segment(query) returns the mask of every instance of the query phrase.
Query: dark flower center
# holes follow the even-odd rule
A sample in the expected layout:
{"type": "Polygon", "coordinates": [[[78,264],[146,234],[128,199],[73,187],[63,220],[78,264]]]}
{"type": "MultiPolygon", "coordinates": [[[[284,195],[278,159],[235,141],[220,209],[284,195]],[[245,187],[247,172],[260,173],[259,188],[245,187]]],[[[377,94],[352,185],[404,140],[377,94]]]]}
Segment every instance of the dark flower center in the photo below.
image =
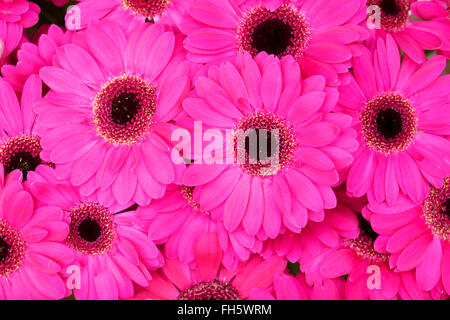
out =
{"type": "Polygon", "coordinates": [[[17,169],[22,171],[23,181],[26,181],[28,172],[33,171],[41,164],[45,164],[51,166],[54,164],[43,162],[40,157],[40,154],[42,150],[40,143],[40,139],[37,137],[23,135],[23,136],[8,137],[0,147],[0,162],[4,165],[5,173],[7,174],[17,169]]]}
{"type": "Polygon", "coordinates": [[[2,238],[0,236],[0,262],[3,262],[9,255],[9,251],[11,246],[2,238]]]}
{"type": "Polygon", "coordinates": [[[218,280],[210,281],[197,283],[179,293],[178,300],[240,300],[241,298],[237,290],[229,283],[225,283],[218,280]]]}
{"type": "Polygon", "coordinates": [[[125,144],[129,145],[140,141],[147,132],[152,123],[152,117],[156,109],[156,88],[142,78],[132,75],[124,75],[114,78],[104,85],[98,93],[94,103],[93,109],[94,117],[93,121],[97,131],[105,140],[115,145],[125,144]]]}
{"type": "Polygon", "coordinates": [[[0,279],[5,276],[7,276],[18,269],[22,265],[26,252],[26,244],[23,240],[19,231],[13,227],[5,220],[0,219],[0,279]]]}
{"type": "Polygon", "coordinates": [[[379,4],[380,7],[383,13],[390,16],[395,16],[399,14],[401,10],[401,9],[397,4],[395,0],[381,0],[379,4]]]}
{"type": "Polygon", "coordinates": [[[80,237],[89,242],[93,242],[97,240],[100,237],[101,233],[101,226],[95,221],[89,218],[81,222],[78,228],[78,231],[80,235],[80,237]]]}
{"type": "Polygon", "coordinates": [[[388,139],[392,139],[397,137],[402,131],[402,119],[401,114],[397,111],[393,109],[384,109],[379,112],[376,118],[377,129],[384,138],[388,139]]]}
{"type": "Polygon", "coordinates": [[[115,231],[112,213],[105,207],[97,203],[87,202],[77,206],[70,211],[70,217],[71,221],[69,229],[69,233],[66,242],[74,249],[82,253],[91,255],[102,254],[109,250],[113,244],[115,237],[115,231]]]}
{"type": "Polygon", "coordinates": [[[361,112],[361,133],[368,147],[382,153],[387,154],[403,151],[408,148],[415,138],[417,127],[417,119],[415,111],[411,104],[402,95],[391,92],[386,92],[375,97],[366,103],[364,108],[361,112]]]}
{"type": "Polygon", "coordinates": [[[247,115],[240,120],[233,133],[234,137],[234,149],[235,161],[241,168],[245,172],[256,176],[265,177],[276,174],[282,169],[290,165],[294,155],[297,144],[293,127],[288,123],[274,114],[268,113],[255,113],[247,115]]]}
{"type": "Polygon", "coordinates": [[[450,220],[450,198],[447,198],[446,202],[443,205],[443,214],[445,214],[450,220]]]}
{"type": "Polygon", "coordinates": [[[266,53],[275,55],[279,55],[286,51],[287,49],[292,43],[291,36],[292,38],[292,30],[291,26],[278,18],[265,20],[257,25],[252,35],[252,46],[259,52],[265,51],[266,53]]]}
{"type": "Polygon", "coordinates": [[[277,146],[277,141],[276,136],[272,134],[270,130],[256,128],[251,130],[249,134],[245,138],[245,152],[249,155],[250,159],[258,161],[265,161],[270,159],[270,157],[276,154],[277,146]]]}
{"type": "Polygon", "coordinates": [[[117,97],[112,99],[111,106],[111,117],[113,122],[117,124],[124,125],[130,123],[138,112],[140,108],[141,101],[137,97],[136,93],[121,92],[117,97]]]}
{"type": "Polygon", "coordinates": [[[299,60],[309,45],[311,37],[311,29],[305,15],[295,7],[288,4],[282,4],[280,7],[273,11],[260,5],[249,10],[242,20],[237,31],[237,44],[238,50],[242,52],[246,51],[251,53],[254,56],[261,52],[278,56],[280,58],[287,55],[291,55],[297,60],[299,60]]]}
{"type": "Polygon", "coordinates": [[[372,228],[369,221],[361,217],[359,219],[359,226],[362,234],[366,236],[371,240],[374,241],[377,239],[378,235],[372,228]]]}
{"type": "Polygon", "coordinates": [[[438,188],[431,186],[428,194],[422,206],[422,214],[428,227],[434,235],[445,241],[450,239],[450,177],[445,177],[442,188],[438,188]]]}
{"type": "Polygon", "coordinates": [[[39,164],[41,164],[41,158],[33,156],[31,152],[22,151],[13,155],[10,159],[8,163],[5,168],[7,173],[9,173],[18,168],[23,174],[23,180],[25,181],[27,177],[28,172],[34,171],[39,164]]]}

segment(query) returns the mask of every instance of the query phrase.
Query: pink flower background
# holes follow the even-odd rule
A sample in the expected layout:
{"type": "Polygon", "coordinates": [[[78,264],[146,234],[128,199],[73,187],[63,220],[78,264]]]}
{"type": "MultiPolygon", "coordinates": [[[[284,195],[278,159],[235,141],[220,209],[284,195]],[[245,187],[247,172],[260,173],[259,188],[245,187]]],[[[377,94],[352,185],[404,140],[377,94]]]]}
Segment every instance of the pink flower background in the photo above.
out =
{"type": "Polygon", "coordinates": [[[448,59],[450,55],[450,2],[445,0],[103,0],[0,0],[0,299],[68,299],[91,300],[167,299],[172,300],[446,300],[450,294],[450,80],[448,59]],[[262,155],[261,148],[271,151],[262,155]]]}

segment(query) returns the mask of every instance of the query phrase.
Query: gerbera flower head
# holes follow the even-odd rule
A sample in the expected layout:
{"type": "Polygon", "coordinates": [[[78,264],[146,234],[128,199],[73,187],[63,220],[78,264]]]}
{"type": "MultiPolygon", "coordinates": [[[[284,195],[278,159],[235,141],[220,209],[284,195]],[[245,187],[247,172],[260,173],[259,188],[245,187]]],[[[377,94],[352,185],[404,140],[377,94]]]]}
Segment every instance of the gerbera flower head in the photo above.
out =
{"type": "Polygon", "coordinates": [[[253,57],[262,51],[280,58],[289,55],[295,58],[300,64],[302,72],[308,75],[323,74],[330,83],[338,83],[338,75],[346,72],[351,65],[351,56],[359,54],[357,42],[365,39],[368,35],[365,29],[357,25],[364,17],[359,13],[363,8],[364,4],[360,1],[316,1],[250,0],[246,1],[228,0],[218,2],[211,0],[193,1],[187,10],[188,14],[183,25],[180,29],[187,35],[184,45],[188,53],[188,59],[200,63],[233,59],[238,53],[249,52],[253,57]]]}
{"type": "Polygon", "coordinates": [[[185,264],[177,260],[166,259],[165,265],[155,273],[148,286],[139,291],[133,299],[208,300],[237,300],[248,299],[251,290],[255,288],[266,289],[272,286],[275,273],[285,270],[286,261],[278,257],[263,259],[254,254],[247,262],[242,262],[233,270],[229,270],[221,264],[223,253],[216,235],[211,233],[203,233],[195,243],[195,259],[193,264],[185,264]]]}
{"type": "Polygon", "coordinates": [[[307,248],[300,259],[300,269],[305,272],[307,282],[313,284],[320,284],[325,279],[335,279],[343,276],[347,276],[345,284],[345,298],[362,300],[395,299],[431,299],[430,295],[425,291],[419,288],[412,272],[399,272],[391,268],[389,264],[390,254],[383,249],[383,237],[373,230],[365,212],[355,214],[359,222],[359,236],[341,239],[335,247],[324,247],[320,249],[312,245],[307,248]]]}
{"type": "Polygon", "coordinates": [[[99,24],[79,33],[73,43],[62,47],[54,57],[60,67],[51,66],[42,68],[39,74],[51,90],[35,109],[38,114],[37,122],[42,138],[42,158],[55,163],[58,179],[68,179],[74,186],[80,186],[81,194],[89,196],[96,192],[108,205],[115,201],[121,204],[148,204],[152,198],[160,198],[164,193],[167,185],[178,180],[183,165],[174,165],[170,157],[169,140],[173,125],[168,123],[181,111],[180,101],[190,88],[190,65],[185,61],[179,38],[161,25],[143,24],[126,36],[117,23],[111,21],[99,24]]]}
{"type": "Polygon", "coordinates": [[[51,25],[39,38],[36,44],[29,42],[23,43],[17,53],[17,63],[13,64],[4,65],[1,70],[3,76],[13,87],[16,92],[22,92],[23,87],[26,80],[30,75],[39,73],[39,70],[45,66],[53,66],[53,58],[56,53],[57,48],[70,43],[73,38],[74,32],[68,31],[64,31],[59,27],[55,25],[51,25]]]}
{"type": "Polygon", "coordinates": [[[273,287],[265,290],[259,288],[255,288],[250,291],[250,300],[340,300],[344,299],[344,284],[345,282],[343,278],[331,279],[327,279],[321,284],[315,284],[311,286],[306,282],[304,274],[300,273],[294,276],[285,272],[283,273],[280,272],[275,274],[273,283],[273,287]]]}
{"type": "Polygon", "coordinates": [[[1,116],[0,125],[1,130],[0,147],[0,166],[2,169],[2,174],[10,175],[21,181],[26,181],[29,172],[34,171],[38,166],[43,165],[52,166],[54,165],[41,159],[41,154],[42,148],[39,135],[35,132],[35,128],[34,124],[36,116],[34,112],[33,105],[40,99],[42,92],[42,83],[37,75],[32,75],[26,80],[22,94],[19,102],[17,96],[9,83],[3,79],[0,79],[0,86],[2,93],[0,97],[0,112],[1,116]]]}
{"type": "Polygon", "coordinates": [[[411,10],[413,14],[422,20],[427,21],[433,26],[433,31],[438,33],[442,40],[442,44],[439,50],[437,50],[438,54],[444,54],[449,60],[450,56],[450,23],[449,19],[450,13],[450,2],[447,0],[434,0],[432,1],[416,1],[411,4],[411,10]]]}
{"type": "Polygon", "coordinates": [[[222,217],[214,212],[203,210],[201,206],[194,198],[194,193],[197,192],[195,187],[181,186],[174,185],[169,187],[164,197],[153,201],[147,207],[138,207],[137,214],[140,219],[146,223],[145,230],[148,230],[149,238],[159,244],[165,244],[165,254],[168,259],[177,259],[184,263],[191,263],[195,258],[195,245],[200,236],[204,233],[209,233],[214,234],[220,239],[219,244],[223,254],[222,264],[229,269],[234,269],[239,261],[244,261],[248,259],[252,253],[257,252],[261,246],[261,240],[257,239],[251,239],[244,231],[228,232],[227,233],[223,225],[222,217]]]}
{"type": "Polygon", "coordinates": [[[397,202],[391,206],[387,206],[385,203],[367,206],[367,215],[373,227],[380,235],[383,249],[390,253],[390,265],[398,271],[414,271],[417,282],[420,288],[427,291],[433,290],[448,295],[450,294],[450,280],[448,276],[450,268],[450,178],[446,177],[441,188],[430,186],[428,194],[422,204],[418,205],[411,201],[406,196],[401,196],[397,202]]]}
{"type": "Polygon", "coordinates": [[[418,11],[438,10],[435,5],[440,6],[436,3],[428,5],[422,5],[423,2],[433,3],[434,1],[387,0],[367,0],[367,20],[362,23],[369,25],[370,20],[374,22],[372,29],[372,40],[376,41],[378,37],[385,38],[387,34],[390,34],[397,44],[405,53],[409,58],[418,63],[425,62],[424,50],[434,50],[447,47],[444,43],[448,40],[448,35],[444,30],[449,28],[448,22],[440,24],[433,21],[417,21],[417,19],[412,20],[411,7],[414,14],[418,11]]]}
{"type": "Polygon", "coordinates": [[[77,5],[77,10],[66,15],[66,26],[70,31],[73,27],[75,19],[79,18],[79,25],[74,26],[78,29],[83,29],[95,22],[106,20],[117,20],[122,22],[122,25],[126,25],[130,30],[147,21],[161,21],[166,24],[175,26],[180,23],[185,11],[184,7],[193,0],[101,0],[80,0],[77,5]],[[79,13],[79,17],[72,16],[79,13]]]}
{"type": "Polygon", "coordinates": [[[15,179],[7,178],[6,180],[1,179],[0,214],[0,299],[61,299],[67,295],[66,285],[61,275],[65,272],[66,268],[74,258],[71,250],[64,245],[64,240],[69,231],[68,224],[61,209],[49,206],[41,206],[37,207],[30,193],[15,179]]]}
{"type": "Polygon", "coordinates": [[[373,53],[366,49],[362,55],[354,59],[353,75],[347,84],[340,88],[339,104],[345,112],[352,115],[354,119],[354,127],[357,131],[360,142],[359,150],[354,154],[355,160],[347,175],[347,190],[351,196],[359,197],[366,194],[370,203],[386,201],[390,204],[395,203],[400,191],[417,203],[421,203],[427,193],[429,183],[437,187],[442,186],[442,180],[450,171],[450,144],[445,138],[450,131],[448,107],[448,86],[450,79],[448,75],[440,76],[445,67],[446,59],[441,56],[436,56],[419,65],[406,56],[400,64],[400,54],[393,38],[387,34],[386,41],[378,39],[376,48],[373,53]]]}
{"type": "Polygon", "coordinates": [[[151,277],[150,270],[161,267],[163,263],[163,258],[157,247],[146,235],[142,230],[143,225],[137,217],[134,208],[127,208],[117,205],[109,206],[93,196],[85,197],[80,194],[78,189],[67,183],[61,183],[55,176],[53,170],[53,174],[32,175],[30,183],[30,190],[39,204],[53,207],[64,213],[69,222],[68,231],[65,238],[65,244],[75,256],[74,265],[80,268],[80,278],[79,287],[74,288],[75,299],[122,299],[131,297],[134,293],[134,283],[146,287],[151,277]]]}
{"type": "MultiPolygon", "coordinates": [[[[336,207],[336,200],[331,186],[339,181],[338,171],[347,168],[353,160],[350,153],[358,149],[353,130],[349,129],[351,118],[339,112],[330,113],[337,99],[337,89],[326,86],[324,77],[319,75],[302,78],[299,67],[292,56],[287,56],[280,60],[273,56],[262,52],[254,59],[247,53],[238,57],[235,62],[225,62],[218,66],[210,66],[206,76],[201,76],[196,80],[194,93],[183,101],[184,111],[194,119],[202,121],[203,129],[216,129],[224,137],[231,136],[219,145],[216,154],[224,155],[217,161],[209,161],[214,158],[205,151],[203,163],[196,161],[187,168],[182,180],[183,185],[195,187],[194,198],[204,210],[218,211],[228,232],[243,230],[251,236],[275,238],[287,228],[294,232],[300,232],[312,217],[323,217],[323,209],[336,207]]],[[[195,156],[185,155],[190,159],[195,156]]]]}
{"type": "Polygon", "coordinates": [[[306,278],[309,284],[315,283],[320,276],[311,271],[309,264],[313,261],[311,258],[319,253],[332,249],[339,245],[344,239],[355,238],[359,235],[359,227],[357,218],[350,208],[339,203],[335,209],[325,210],[324,215],[312,217],[308,224],[300,234],[288,231],[274,239],[270,239],[264,242],[263,249],[261,254],[265,257],[277,255],[287,258],[290,262],[295,263],[301,260],[304,270],[307,271],[306,278]]]}

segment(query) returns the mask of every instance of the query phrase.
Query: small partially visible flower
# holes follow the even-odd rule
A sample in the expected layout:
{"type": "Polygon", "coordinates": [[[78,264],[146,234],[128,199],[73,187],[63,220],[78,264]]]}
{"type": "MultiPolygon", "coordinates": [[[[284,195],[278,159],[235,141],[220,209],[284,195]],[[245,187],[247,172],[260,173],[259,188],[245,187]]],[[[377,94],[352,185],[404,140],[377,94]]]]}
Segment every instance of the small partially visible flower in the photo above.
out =
{"type": "Polygon", "coordinates": [[[247,260],[253,252],[257,252],[261,245],[261,240],[257,239],[251,239],[243,230],[232,232],[227,232],[223,225],[223,221],[221,216],[207,210],[203,210],[201,206],[194,198],[194,193],[197,192],[195,187],[179,186],[168,186],[168,190],[163,198],[152,201],[149,206],[137,208],[137,215],[142,221],[146,223],[149,237],[158,244],[165,244],[165,254],[168,259],[177,259],[184,263],[190,263],[194,260],[195,245],[200,236],[205,233],[211,233],[217,235],[223,254],[222,264],[229,269],[235,268],[240,260],[243,261],[247,260]]]}
{"type": "Polygon", "coordinates": [[[184,15],[186,5],[194,0],[80,0],[77,4],[78,10],[74,11],[73,14],[79,14],[79,17],[74,17],[70,14],[66,15],[66,25],[68,29],[72,29],[72,19],[79,19],[80,25],[76,28],[83,29],[95,22],[107,20],[111,20],[120,21],[122,25],[128,26],[130,30],[147,21],[155,22],[161,20],[165,23],[171,25],[176,25],[183,22],[182,19],[184,15]]]}
{"type": "Polygon", "coordinates": [[[286,261],[279,257],[263,259],[254,254],[247,262],[242,262],[233,270],[229,270],[221,264],[223,253],[216,235],[209,233],[204,233],[197,240],[194,251],[195,259],[194,264],[185,264],[177,260],[166,259],[165,265],[159,270],[152,274],[153,278],[147,287],[143,288],[135,295],[134,299],[183,300],[239,300],[248,299],[253,288],[267,289],[273,286],[274,276],[277,272],[282,272],[286,267],[286,261]]]}
{"type": "Polygon", "coordinates": [[[42,149],[40,136],[36,133],[34,124],[36,116],[34,112],[34,104],[41,98],[42,90],[42,83],[37,75],[31,75],[26,81],[19,101],[14,91],[9,83],[3,79],[0,79],[0,110],[0,167],[5,176],[0,178],[4,179],[8,175],[19,181],[26,181],[29,172],[33,171],[40,165],[52,166],[54,165],[41,159],[41,153],[42,149]]]}
{"type": "Polygon", "coordinates": [[[419,287],[426,291],[435,290],[440,291],[445,290],[446,294],[450,296],[450,177],[446,177],[441,188],[431,186],[427,196],[422,204],[417,205],[402,195],[397,202],[391,206],[384,204],[369,205],[367,209],[367,216],[374,228],[380,235],[380,243],[384,250],[390,253],[390,265],[398,271],[414,271],[419,287]]]}
{"type": "Polygon", "coordinates": [[[64,31],[59,27],[55,25],[51,25],[45,33],[40,36],[36,44],[29,42],[23,43],[17,53],[17,63],[4,65],[1,70],[3,76],[13,87],[16,92],[21,93],[26,80],[31,74],[39,74],[39,71],[42,67],[55,65],[53,59],[58,48],[66,44],[71,43],[74,33],[69,31],[64,31]]]}
{"type": "MultiPolygon", "coordinates": [[[[375,23],[379,23],[379,27],[374,28],[372,32],[372,40],[377,41],[378,38],[386,39],[387,34],[391,36],[408,57],[417,63],[422,63],[426,60],[424,50],[434,50],[446,47],[445,43],[448,36],[444,30],[449,28],[448,22],[441,25],[432,21],[413,21],[411,14],[411,5],[414,8],[423,8],[422,3],[433,1],[388,0],[367,0],[368,14],[368,19],[373,19],[375,23]]],[[[363,24],[368,24],[365,20],[363,24]]]]}
{"type": "MultiPolygon", "coordinates": [[[[69,231],[69,227],[62,210],[52,206],[36,206],[30,193],[19,183],[13,179],[0,179],[2,184],[0,187],[1,191],[0,202],[0,300],[30,299],[34,300],[47,299],[63,299],[67,294],[66,286],[62,277],[67,267],[73,260],[73,255],[70,249],[65,246],[64,241],[69,231]]],[[[0,168],[1,175],[3,176],[3,168],[0,168]]]]}
{"type": "Polygon", "coordinates": [[[149,270],[157,269],[163,265],[163,257],[156,246],[141,229],[142,224],[136,216],[136,212],[130,208],[127,212],[122,206],[108,206],[95,197],[88,198],[81,195],[76,188],[66,183],[59,183],[54,175],[33,176],[30,182],[30,191],[40,204],[50,206],[63,213],[70,223],[65,239],[65,244],[75,256],[74,264],[80,268],[80,286],[73,289],[76,299],[124,299],[134,296],[134,283],[143,286],[147,286],[152,277],[149,270]]]}
{"type": "Polygon", "coordinates": [[[309,286],[305,280],[304,274],[299,273],[295,276],[285,273],[277,273],[274,278],[273,287],[265,290],[259,288],[255,288],[250,291],[250,300],[342,300],[344,297],[344,284],[345,282],[343,278],[331,279],[325,279],[322,284],[314,284],[313,286],[309,286]]]}
{"type": "Polygon", "coordinates": [[[281,58],[288,55],[293,57],[299,62],[302,72],[307,75],[323,74],[329,83],[339,84],[338,75],[345,73],[351,66],[351,57],[360,54],[357,42],[368,37],[367,31],[358,25],[364,17],[360,13],[365,4],[358,0],[341,1],[329,0],[286,1],[280,0],[249,0],[245,1],[233,0],[216,1],[212,0],[200,0],[192,3],[187,9],[188,16],[180,30],[187,35],[184,45],[188,53],[188,59],[200,63],[233,59],[237,54],[247,52],[254,56],[261,52],[272,54],[281,58]]]}

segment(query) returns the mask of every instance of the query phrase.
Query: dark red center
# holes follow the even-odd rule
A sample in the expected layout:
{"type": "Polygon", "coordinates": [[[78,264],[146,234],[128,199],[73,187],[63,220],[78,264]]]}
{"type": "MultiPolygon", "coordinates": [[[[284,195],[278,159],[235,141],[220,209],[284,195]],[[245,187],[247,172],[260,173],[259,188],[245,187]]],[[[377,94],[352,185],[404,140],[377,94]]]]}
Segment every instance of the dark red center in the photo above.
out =
{"type": "Polygon", "coordinates": [[[279,55],[286,51],[291,44],[292,46],[292,29],[290,25],[282,20],[283,19],[276,18],[272,19],[269,19],[262,22],[257,25],[251,37],[252,41],[252,45],[258,53],[264,51],[269,54],[279,55]]]}
{"type": "Polygon", "coordinates": [[[376,122],[378,131],[384,138],[389,139],[393,139],[397,137],[402,131],[402,118],[401,114],[397,111],[389,108],[389,109],[380,110],[376,118],[376,122]]]}
{"type": "Polygon", "coordinates": [[[134,118],[139,111],[141,102],[136,93],[126,92],[122,92],[117,96],[112,99],[111,106],[111,118],[114,123],[121,125],[125,125],[130,123],[134,118]]]}
{"type": "Polygon", "coordinates": [[[381,0],[379,4],[380,7],[382,11],[385,15],[394,16],[398,15],[400,13],[401,9],[397,4],[395,0],[381,0]]]}
{"type": "Polygon", "coordinates": [[[5,261],[6,259],[9,255],[9,251],[11,247],[4,239],[0,237],[0,263],[5,261]]]}
{"type": "Polygon", "coordinates": [[[101,235],[101,226],[96,221],[89,218],[81,222],[78,228],[78,230],[80,237],[89,242],[95,242],[101,235]]]}

